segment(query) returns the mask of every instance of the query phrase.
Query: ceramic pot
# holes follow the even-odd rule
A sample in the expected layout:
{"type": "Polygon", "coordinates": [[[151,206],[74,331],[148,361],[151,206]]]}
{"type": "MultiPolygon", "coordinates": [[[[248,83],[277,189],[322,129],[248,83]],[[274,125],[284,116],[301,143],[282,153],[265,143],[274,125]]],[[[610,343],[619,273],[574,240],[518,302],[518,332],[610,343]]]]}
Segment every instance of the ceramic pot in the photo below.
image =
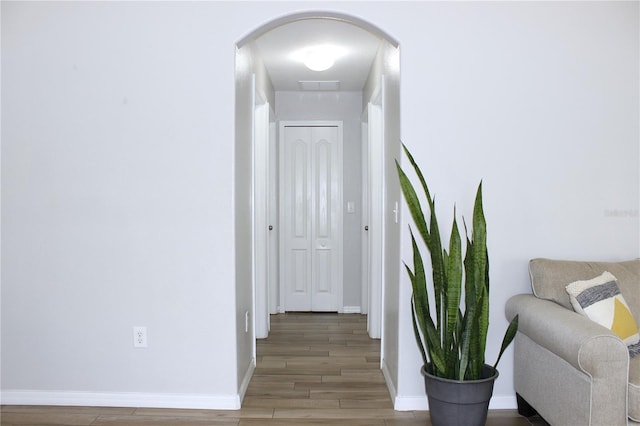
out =
{"type": "Polygon", "coordinates": [[[428,399],[431,423],[435,426],[482,426],[486,424],[489,402],[492,396],[494,383],[499,374],[493,367],[485,364],[482,373],[482,379],[469,381],[461,381],[441,378],[429,374],[424,367],[420,370],[425,380],[425,386],[428,399]]]}

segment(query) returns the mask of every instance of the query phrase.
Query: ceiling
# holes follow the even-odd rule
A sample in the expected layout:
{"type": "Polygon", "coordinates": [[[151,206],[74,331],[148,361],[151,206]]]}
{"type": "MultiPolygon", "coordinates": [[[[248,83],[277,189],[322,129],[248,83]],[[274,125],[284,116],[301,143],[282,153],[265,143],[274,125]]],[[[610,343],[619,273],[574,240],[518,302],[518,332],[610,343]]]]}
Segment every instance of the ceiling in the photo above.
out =
{"type": "MultiPolygon", "coordinates": [[[[335,19],[304,19],[281,25],[263,34],[254,41],[260,56],[265,64],[275,90],[280,91],[301,91],[299,81],[318,82],[339,82],[339,91],[362,91],[382,38],[358,26],[335,19]],[[346,48],[346,54],[337,60],[333,67],[325,71],[312,71],[303,64],[291,58],[291,54],[297,50],[319,44],[337,45],[346,48]]],[[[326,85],[310,84],[308,90],[336,90],[330,87],[320,88],[326,85]]]]}

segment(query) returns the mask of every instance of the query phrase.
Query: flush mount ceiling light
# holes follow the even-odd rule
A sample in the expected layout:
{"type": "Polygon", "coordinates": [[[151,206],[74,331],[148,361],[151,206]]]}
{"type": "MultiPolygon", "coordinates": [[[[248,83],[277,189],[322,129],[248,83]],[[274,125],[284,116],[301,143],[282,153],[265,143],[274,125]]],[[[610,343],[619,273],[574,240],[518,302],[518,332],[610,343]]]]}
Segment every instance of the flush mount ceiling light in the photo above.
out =
{"type": "Polygon", "coordinates": [[[297,61],[303,63],[310,69],[314,71],[324,71],[330,68],[334,65],[336,60],[346,54],[346,49],[338,46],[323,44],[325,45],[319,45],[307,47],[296,51],[292,54],[292,58],[297,61]]]}

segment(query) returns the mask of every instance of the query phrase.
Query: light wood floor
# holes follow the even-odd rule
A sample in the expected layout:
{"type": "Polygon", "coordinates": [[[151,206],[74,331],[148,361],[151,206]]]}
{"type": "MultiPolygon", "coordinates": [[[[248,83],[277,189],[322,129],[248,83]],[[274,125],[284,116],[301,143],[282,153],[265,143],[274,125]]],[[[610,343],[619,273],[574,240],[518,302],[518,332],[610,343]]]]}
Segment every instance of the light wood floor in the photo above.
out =
{"type": "MultiPolygon", "coordinates": [[[[366,333],[366,317],[360,315],[318,314],[283,314],[272,316],[270,337],[257,343],[257,366],[240,410],[188,410],[133,408],[12,406],[2,406],[0,424],[8,426],[17,425],[191,425],[238,426],[269,425],[274,426],[313,425],[368,426],[430,426],[428,411],[395,412],[380,369],[380,342],[369,338],[366,333]]],[[[528,426],[535,424],[520,416],[513,409],[489,412],[488,426],[528,426]]]]}

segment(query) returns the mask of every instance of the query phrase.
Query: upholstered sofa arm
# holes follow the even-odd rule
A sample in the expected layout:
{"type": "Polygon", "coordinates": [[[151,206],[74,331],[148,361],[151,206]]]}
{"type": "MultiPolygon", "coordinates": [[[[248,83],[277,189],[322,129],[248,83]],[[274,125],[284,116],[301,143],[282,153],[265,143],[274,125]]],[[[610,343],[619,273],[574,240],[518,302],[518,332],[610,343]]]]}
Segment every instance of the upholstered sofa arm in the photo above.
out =
{"type": "Polygon", "coordinates": [[[509,321],[517,314],[519,315],[519,332],[524,334],[537,344],[545,348],[563,359],[578,369],[588,374],[594,378],[616,377],[622,374],[623,386],[628,369],[628,350],[625,344],[611,331],[593,322],[587,318],[551,301],[540,299],[530,294],[522,294],[511,297],[506,303],[506,314],[509,321]]]}

